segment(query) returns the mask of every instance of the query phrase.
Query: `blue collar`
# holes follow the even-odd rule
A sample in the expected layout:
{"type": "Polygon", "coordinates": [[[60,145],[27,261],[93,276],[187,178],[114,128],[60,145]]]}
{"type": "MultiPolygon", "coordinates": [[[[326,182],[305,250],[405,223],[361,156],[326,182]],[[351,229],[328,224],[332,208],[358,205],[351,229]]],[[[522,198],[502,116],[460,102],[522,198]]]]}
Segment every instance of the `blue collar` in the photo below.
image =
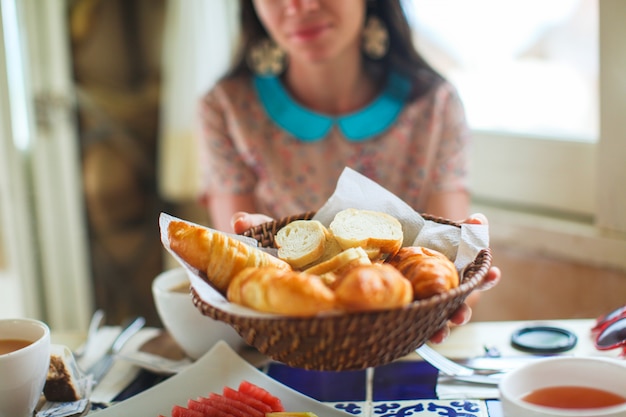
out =
{"type": "Polygon", "coordinates": [[[411,88],[411,83],[409,79],[396,73],[390,73],[386,87],[374,101],[359,111],[342,116],[336,117],[314,112],[299,104],[286,91],[279,78],[275,76],[254,76],[254,83],[257,93],[266,112],[273,121],[283,129],[304,142],[312,142],[321,140],[326,136],[335,123],[349,141],[363,141],[371,138],[383,132],[393,124],[402,110],[411,88]]]}

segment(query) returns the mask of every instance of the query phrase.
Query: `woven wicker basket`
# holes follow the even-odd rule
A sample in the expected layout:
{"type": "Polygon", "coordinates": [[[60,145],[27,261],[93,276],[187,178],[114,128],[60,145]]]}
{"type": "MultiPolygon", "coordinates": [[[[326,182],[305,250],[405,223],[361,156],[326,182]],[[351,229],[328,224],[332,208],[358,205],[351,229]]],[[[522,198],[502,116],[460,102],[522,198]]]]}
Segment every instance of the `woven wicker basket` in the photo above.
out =
{"type": "MultiPolygon", "coordinates": [[[[293,367],[317,370],[356,370],[383,365],[408,354],[427,341],[439,329],[446,324],[449,316],[463,303],[465,299],[482,281],[491,265],[491,254],[488,248],[479,253],[476,259],[464,270],[460,286],[447,293],[416,301],[405,307],[377,312],[358,313],[306,318],[255,318],[238,316],[216,308],[200,299],[192,288],[191,293],[194,305],[205,315],[231,325],[249,345],[273,359],[293,367]]],[[[275,234],[282,227],[294,220],[312,218],[314,211],[263,224],[246,231],[244,235],[255,238],[263,247],[273,247],[275,234]]],[[[459,223],[423,214],[425,219],[460,227],[459,223]]]]}

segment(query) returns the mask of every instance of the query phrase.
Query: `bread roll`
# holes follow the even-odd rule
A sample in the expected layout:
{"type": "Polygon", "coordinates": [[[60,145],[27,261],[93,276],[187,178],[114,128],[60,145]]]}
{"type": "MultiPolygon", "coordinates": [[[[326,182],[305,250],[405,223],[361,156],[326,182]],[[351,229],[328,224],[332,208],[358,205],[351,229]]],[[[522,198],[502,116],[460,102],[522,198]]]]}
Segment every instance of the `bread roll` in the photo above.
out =
{"type": "Polygon", "coordinates": [[[320,281],[319,277],[301,272],[283,270],[272,267],[262,267],[258,268],[247,268],[238,273],[233,279],[227,291],[227,297],[229,301],[260,311],[300,317],[313,316],[320,313],[334,310],[336,306],[336,298],[333,292],[320,281]]]}
{"type": "Polygon", "coordinates": [[[401,248],[403,241],[403,233],[401,223],[394,217],[385,213],[373,211],[349,208],[338,212],[329,226],[329,228],[336,240],[343,249],[347,249],[353,247],[360,247],[364,249],[372,260],[377,260],[394,254],[401,248]]]}
{"type": "Polygon", "coordinates": [[[170,221],[168,228],[168,233],[170,248],[191,266],[206,273],[208,279],[220,292],[225,293],[232,278],[240,271],[248,267],[272,266],[279,269],[292,270],[289,264],[257,248],[248,245],[226,234],[211,230],[181,221],[170,221]]]}
{"type": "Polygon", "coordinates": [[[396,269],[390,265],[384,264],[361,265],[351,269],[339,278],[334,289],[338,306],[343,309],[350,312],[383,310],[405,306],[413,301],[413,292],[410,282],[396,269]]]}
{"type": "Polygon", "coordinates": [[[365,251],[359,247],[351,248],[341,252],[325,262],[320,263],[304,270],[304,272],[322,277],[324,283],[332,288],[337,277],[352,268],[361,265],[371,265],[371,261],[365,251]]]}
{"type": "Polygon", "coordinates": [[[328,232],[326,236],[325,249],[323,255],[319,259],[312,263],[305,266],[304,269],[308,268],[326,261],[332,258],[342,252],[343,250],[331,232],[327,229],[328,232]]]}
{"type": "Polygon", "coordinates": [[[415,299],[424,299],[436,294],[444,293],[459,285],[459,276],[455,266],[446,256],[437,251],[423,247],[414,246],[401,248],[395,255],[387,260],[388,263],[398,269],[411,283],[414,291],[415,299]]]}
{"type": "Polygon", "coordinates": [[[278,249],[277,256],[291,265],[293,268],[298,269],[314,262],[321,258],[325,251],[327,237],[330,233],[321,222],[314,220],[297,220],[288,224],[277,232],[275,236],[275,243],[278,249]]]}

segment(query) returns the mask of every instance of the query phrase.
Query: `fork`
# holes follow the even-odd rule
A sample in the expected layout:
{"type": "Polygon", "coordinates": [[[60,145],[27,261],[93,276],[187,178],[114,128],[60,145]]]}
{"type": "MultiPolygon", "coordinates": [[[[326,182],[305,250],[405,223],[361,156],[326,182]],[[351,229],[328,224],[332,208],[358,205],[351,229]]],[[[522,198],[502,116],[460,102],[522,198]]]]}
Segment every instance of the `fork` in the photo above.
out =
{"type": "Polygon", "coordinates": [[[464,366],[445,357],[427,345],[425,344],[416,349],[416,353],[446,376],[462,381],[483,384],[497,385],[503,375],[506,373],[501,370],[490,370],[482,369],[480,370],[464,366]]]}
{"type": "Polygon", "coordinates": [[[78,348],[73,352],[75,359],[81,359],[89,349],[94,340],[97,333],[100,327],[104,323],[105,314],[103,310],[99,309],[94,312],[89,325],[87,336],[85,342],[78,348]]]}

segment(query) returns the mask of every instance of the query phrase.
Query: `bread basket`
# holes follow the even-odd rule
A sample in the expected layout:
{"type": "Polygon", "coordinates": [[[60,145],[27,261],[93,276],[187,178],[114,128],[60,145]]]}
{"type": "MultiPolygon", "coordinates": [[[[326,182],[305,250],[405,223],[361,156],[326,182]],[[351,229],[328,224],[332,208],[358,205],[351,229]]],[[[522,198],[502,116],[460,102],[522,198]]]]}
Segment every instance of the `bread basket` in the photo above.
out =
{"type": "MultiPolygon", "coordinates": [[[[330,370],[334,371],[355,370],[382,365],[409,354],[425,342],[439,329],[444,326],[451,315],[483,280],[492,263],[490,249],[483,249],[474,261],[463,270],[460,286],[446,293],[412,303],[406,307],[376,312],[356,313],[302,318],[280,317],[242,317],[219,309],[203,301],[192,288],[191,293],[194,304],[204,315],[231,325],[247,343],[272,359],[294,367],[315,370],[330,370]]],[[[312,218],[315,212],[309,212],[299,215],[291,216],[257,226],[246,231],[244,235],[255,238],[262,247],[273,247],[275,233],[291,221],[312,218]]],[[[461,225],[445,219],[423,214],[424,219],[459,227],[461,225]]]]}

